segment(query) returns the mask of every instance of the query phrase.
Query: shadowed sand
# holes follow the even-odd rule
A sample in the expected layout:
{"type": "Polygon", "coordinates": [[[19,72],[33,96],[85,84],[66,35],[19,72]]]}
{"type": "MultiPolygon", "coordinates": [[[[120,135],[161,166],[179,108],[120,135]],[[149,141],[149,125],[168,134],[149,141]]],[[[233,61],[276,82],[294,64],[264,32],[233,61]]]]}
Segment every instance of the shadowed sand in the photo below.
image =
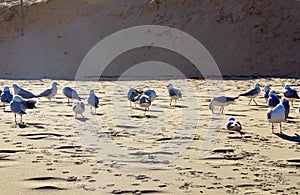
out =
{"type": "MultiPolygon", "coordinates": [[[[217,114],[212,116],[208,108],[208,104],[211,98],[204,80],[184,80],[162,81],[152,80],[145,83],[157,91],[157,98],[146,113],[137,105],[130,108],[126,96],[128,88],[133,85],[143,87],[142,81],[95,82],[81,82],[57,81],[60,85],[57,96],[51,102],[41,97],[36,109],[27,111],[23,118],[24,125],[16,125],[13,121],[13,113],[0,111],[0,188],[2,194],[13,194],[17,192],[23,194],[35,193],[80,194],[88,192],[92,194],[200,194],[250,193],[257,194],[291,194],[299,192],[300,147],[299,142],[300,115],[295,112],[296,107],[291,110],[289,122],[283,124],[283,135],[275,135],[271,134],[271,126],[266,119],[267,106],[262,93],[257,99],[259,106],[247,105],[249,99],[241,97],[232,105],[225,107],[224,122],[217,114]],[[90,88],[94,88],[100,99],[100,107],[95,114],[90,114],[88,104],[83,118],[75,118],[74,113],[61,92],[62,86],[73,86],[86,101],[90,88]],[[166,84],[171,82],[182,91],[183,97],[177,106],[170,107],[166,84]],[[242,133],[223,129],[230,116],[233,116],[243,124],[242,133]],[[213,145],[205,156],[201,156],[202,144],[207,141],[213,145]],[[209,129],[211,123],[221,123],[221,129],[209,129]],[[213,137],[206,137],[208,130],[213,131],[213,137]]],[[[262,85],[270,84],[275,91],[282,92],[285,83],[289,83],[297,89],[300,84],[300,80],[290,79],[259,79],[255,80],[224,80],[226,95],[235,96],[253,87],[256,82],[262,85]]],[[[30,81],[0,80],[1,86],[17,83],[36,94],[48,87],[51,81],[30,81]]],[[[279,132],[279,127],[275,124],[276,132],[279,132]]]]}

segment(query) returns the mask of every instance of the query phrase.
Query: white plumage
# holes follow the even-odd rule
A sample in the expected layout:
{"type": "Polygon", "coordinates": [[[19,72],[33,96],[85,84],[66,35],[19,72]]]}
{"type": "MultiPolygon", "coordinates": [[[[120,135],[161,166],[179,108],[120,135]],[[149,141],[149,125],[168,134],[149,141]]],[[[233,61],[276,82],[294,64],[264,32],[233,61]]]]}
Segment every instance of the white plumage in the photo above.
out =
{"type": "Polygon", "coordinates": [[[77,114],[80,114],[83,118],[83,113],[85,110],[85,104],[81,101],[74,101],[72,107],[72,108],[75,113],[77,118],[77,114]]]}

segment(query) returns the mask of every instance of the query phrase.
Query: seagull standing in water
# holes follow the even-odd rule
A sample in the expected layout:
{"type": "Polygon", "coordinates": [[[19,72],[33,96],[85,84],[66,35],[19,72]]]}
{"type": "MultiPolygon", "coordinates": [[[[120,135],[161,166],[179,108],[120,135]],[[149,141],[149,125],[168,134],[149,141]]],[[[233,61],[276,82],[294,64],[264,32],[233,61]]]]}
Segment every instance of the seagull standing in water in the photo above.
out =
{"type": "Polygon", "coordinates": [[[22,97],[23,98],[27,99],[36,98],[37,96],[30,92],[24,89],[23,89],[16,84],[13,84],[14,91],[14,95],[18,95],[22,97]]]}
{"type": "Polygon", "coordinates": [[[47,89],[44,91],[39,95],[37,96],[40,97],[45,97],[49,99],[51,102],[51,98],[53,98],[57,93],[57,86],[60,85],[56,82],[53,82],[52,85],[53,86],[49,89],[47,89]]]}
{"type": "Polygon", "coordinates": [[[290,102],[291,100],[291,105],[293,108],[293,101],[297,100],[295,99],[300,99],[299,95],[298,95],[297,91],[291,88],[290,85],[286,84],[285,86],[284,95],[290,102]]]}
{"type": "Polygon", "coordinates": [[[38,102],[34,100],[23,100],[21,96],[17,95],[15,95],[11,103],[10,104],[11,111],[14,113],[15,121],[17,123],[16,117],[17,113],[21,117],[20,122],[23,123],[22,119],[22,115],[25,114],[26,114],[26,109],[31,109],[36,108],[35,105],[38,102]]]}
{"type": "Polygon", "coordinates": [[[77,118],[77,114],[79,114],[83,117],[84,117],[83,114],[83,113],[85,110],[85,104],[81,101],[77,100],[73,102],[72,109],[75,113],[75,117],[77,118]]]}
{"type": "Polygon", "coordinates": [[[282,103],[278,104],[277,106],[272,109],[271,109],[267,112],[267,116],[268,122],[272,123],[272,133],[274,133],[274,123],[279,123],[280,129],[280,133],[282,133],[282,127],[281,123],[286,121],[288,116],[289,110],[289,108],[288,101],[284,99],[282,103]]]}
{"type": "Polygon", "coordinates": [[[78,100],[80,101],[81,99],[76,91],[77,90],[75,90],[70,87],[64,87],[62,91],[64,95],[68,98],[68,105],[70,105],[70,99],[78,100]]]}
{"type": "Polygon", "coordinates": [[[178,99],[183,97],[182,96],[180,89],[179,91],[179,89],[175,89],[172,84],[168,84],[167,88],[168,86],[168,89],[169,95],[171,99],[170,101],[170,105],[172,104],[172,100],[175,100],[175,106],[176,104],[178,99]]]}
{"type": "Polygon", "coordinates": [[[96,115],[96,110],[99,106],[99,99],[95,94],[94,90],[90,90],[89,98],[88,99],[88,103],[90,106],[91,114],[92,112],[92,107],[96,108],[95,109],[95,113],[96,115]]]}
{"type": "Polygon", "coordinates": [[[1,101],[4,105],[7,104],[8,104],[12,101],[13,97],[13,96],[10,92],[10,90],[8,86],[5,86],[3,92],[1,96],[1,101]]]}
{"type": "Polygon", "coordinates": [[[250,90],[245,93],[238,95],[240,96],[244,96],[248,98],[250,98],[250,100],[248,104],[249,106],[250,104],[253,99],[253,102],[257,105],[258,105],[254,98],[255,98],[259,95],[261,90],[260,91],[260,86],[259,84],[255,84],[255,87],[254,88],[250,90]]]}
{"type": "Polygon", "coordinates": [[[280,101],[277,95],[274,90],[272,90],[269,92],[268,105],[270,108],[274,108],[276,106],[280,103],[280,101]]]}
{"type": "Polygon", "coordinates": [[[209,105],[209,109],[211,110],[213,114],[215,113],[214,110],[215,106],[217,106],[221,107],[219,111],[219,113],[223,113],[224,111],[224,107],[230,104],[234,103],[235,100],[239,98],[237,97],[233,97],[219,96],[215,96],[217,97],[213,97],[213,99],[211,101],[209,105]]]}
{"type": "Polygon", "coordinates": [[[127,95],[127,97],[130,103],[130,108],[132,105],[132,103],[137,103],[139,99],[139,98],[141,95],[142,91],[140,91],[135,87],[133,86],[129,88],[127,95]]]}

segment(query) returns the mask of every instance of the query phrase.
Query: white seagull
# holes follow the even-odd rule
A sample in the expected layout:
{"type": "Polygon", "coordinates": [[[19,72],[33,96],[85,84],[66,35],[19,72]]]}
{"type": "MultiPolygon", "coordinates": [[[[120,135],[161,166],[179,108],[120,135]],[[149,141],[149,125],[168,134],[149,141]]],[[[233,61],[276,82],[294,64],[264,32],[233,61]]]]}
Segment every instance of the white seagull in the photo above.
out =
{"type": "Polygon", "coordinates": [[[235,100],[239,98],[237,97],[233,97],[219,96],[215,96],[217,97],[212,97],[214,98],[210,101],[209,108],[212,112],[212,113],[216,113],[214,111],[215,106],[219,106],[220,108],[219,113],[223,113],[224,111],[224,107],[230,104],[234,103],[235,100]]]}
{"type": "Polygon", "coordinates": [[[25,114],[26,114],[26,109],[31,109],[36,108],[35,105],[38,102],[34,100],[26,100],[22,99],[22,97],[18,95],[15,95],[13,98],[12,102],[10,104],[10,108],[13,113],[14,113],[15,121],[16,122],[17,122],[16,117],[17,114],[20,115],[21,119],[20,120],[21,124],[23,122],[22,119],[22,115],[25,114]]]}
{"type": "Polygon", "coordinates": [[[259,95],[261,90],[260,91],[260,86],[259,84],[255,84],[255,87],[252,89],[244,93],[239,95],[240,96],[246,96],[244,97],[250,98],[250,100],[248,104],[249,106],[250,104],[253,99],[253,102],[257,105],[258,105],[254,98],[255,98],[259,95]]]}
{"type": "Polygon", "coordinates": [[[49,89],[47,89],[44,91],[39,95],[37,96],[40,97],[45,97],[49,99],[51,102],[51,98],[53,98],[57,93],[57,86],[60,85],[56,82],[53,82],[52,85],[53,86],[49,89]]]}
{"type": "Polygon", "coordinates": [[[236,118],[229,118],[228,122],[226,124],[226,128],[229,130],[233,130],[238,131],[242,130],[242,126],[240,122],[237,120],[234,119],[236,118]]]}
{"type": "Polygon", "coordinates": [[[73,102],[72,109],[75,113],[75,117],[77,117],[77,114],[79,114],[83,117],[84,117],[83,114],[83,113],[85,110],[85,104],[81,101],[77,100],[73,102]]]}
{"type": "Polygon", "coordinates": [[[284,103],[285,102],[289,103],[285,100],[283,100],[283,103],[281,103],[277,105],[277,106],[272,109],[271,109],[267,112],[267,116],[268,122],[272,123],[272,133],[274,133],[274,123],[279,123],[280,129],[280,133],[282,133],[282,127],[281,123],[286,121],[287,120],[288,112],[287,114],[288,109],[286,103],[284,103]]]}
{"type": "Polygon", "coordinates": [[[96,110],[99,106],[99,99],[95,94],[94,90],[90,90],[89,98],[88,99],[88,103],[90,106],[91,114],[92,112],[92,107],[96,108],[95,109],[95,113],[96,115],[96,110]]]}
{"type": "Polygon", "coordinates": [[[284,95],[290,102],[291,100],[291,104],[293,108],[293,101],[297,100],[295,99],[300,99],[299,95],[298,95],[297,91],[291,88],[290,85],[286,84],[285,87],[284,91],[284,95]]]}
{"type": "Polygon", "coordinates": [[[27,99],[36,98],[37,96],[30,92],[24,89],[23,89],[16,84],[13,84],[14,91],[14,95],[18,95],[22,97],[23,98],[27,99]]]}
{"type": "Polygon", "coordinates": [[[175,100],[175,106],[176,104],[178,99],[183,97],[182,96],[180,89],[179,91],[179,89],[175,89],[172,84],[169,84],[167,85],[168,89],[169,95],[171,99],[170,101],[170,105],[172,104],[172,100],[175,100]]]}
{"type": "Polygon", "coordinates": [[[142,106],[145,110],[145,114],[146,113],[147,109],[148,111],[151,104],[151,102],[150,97],[144,94],[142,95],[141,95],[139,99],[139,104],[141,108],[142,106]]]}

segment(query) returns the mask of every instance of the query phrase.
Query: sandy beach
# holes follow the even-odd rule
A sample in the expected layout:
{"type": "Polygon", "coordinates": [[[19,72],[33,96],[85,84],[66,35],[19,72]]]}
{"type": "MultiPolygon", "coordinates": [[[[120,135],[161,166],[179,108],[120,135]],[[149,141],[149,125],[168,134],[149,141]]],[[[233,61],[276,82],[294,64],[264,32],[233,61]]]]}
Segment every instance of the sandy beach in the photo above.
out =
{"type": "MultiPolygon", "coordinates": [[[[0,194],[46,194],[50,193],[63,194],[198,194],[223,194],[227,193],[250,194],[299,194],[300,139],[298,134],[300,127],[300,114],[295,112],[298,102],[292,107],[287,124],[283,122],[283,135],[271,134],[271,125],[265,116],[268,109],[262,93],[257,99],[258,105],[247,105],[249,99],[241,97],[232,105],[226,106],[224,115],[216,114],[212,115],[208,107],[211,96],[205,80],[167,80],[80,82],[57,80],[60,85],[57,96],[51,102],[41,97],[36,109],[30,110],[23,116],[24,125],[15,124],[12,113],[0,111],[0,171],[0,194]],[[87,104],[83,118],[76,118],[61,91],[63,86],[73,86],[85,100],[88,96],[89,89],[94,88],[96,93],[100,98],[100,107],[96,114],[91,114],[87,104]],[[133,85],[152,88],[157,91],[157,98],[146,114],[139,106],[130,108],[126,96],[128,88],[133,85]],[[182,90],[183,97],[177,106],[169,106],[169,99],[166,86],[169,82],[182,90]],[[242,122],[242,133],[224,129],[225,124],[231,116],[242,122]],[[211,143],[211,147],[204,156],[201,152],[204,144],[211,143]],[[220,124],[220,129],[209,129],[210,124],[220,124]]],[[[240,80],[224,80],[226,95],[235,96],[253,87],[256,82],[264,86],[268,84],[278,92],[282,92],[285,82],[299,90],[300,81],[296,79],[254,79],[240,80]]],[[[48,80],[0,80],[0,86],[17,84],[37,94],[49,87],[52,81],[48,80]]],[[[279,132],[277,124],[274,129],[279,132]]]]}

